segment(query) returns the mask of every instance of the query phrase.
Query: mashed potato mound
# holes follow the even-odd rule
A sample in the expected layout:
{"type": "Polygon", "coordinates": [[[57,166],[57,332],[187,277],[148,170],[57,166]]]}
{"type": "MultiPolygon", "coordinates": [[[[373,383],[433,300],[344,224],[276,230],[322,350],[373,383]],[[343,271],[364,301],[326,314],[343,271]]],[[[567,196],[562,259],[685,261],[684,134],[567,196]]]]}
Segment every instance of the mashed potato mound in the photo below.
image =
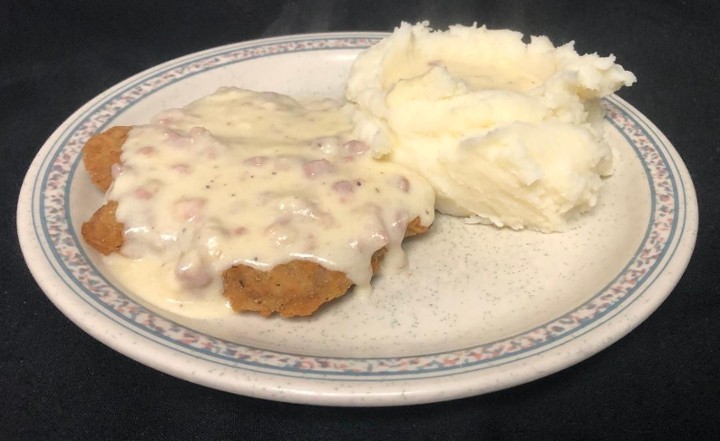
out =
{"type": "Polygon", "coordinates": [[[529,44],[525,44],[519,32],[453,25],[445,32],[433,31],[425,22],[414,25],[403,23],[392,35],[360,54],[352,67],[345,94],[354,109],[355,135],[371,144],[376,158],[384,157],[416,170],[432,183],[437,195],[437,209],[451,215],[468,216],[468,220],[519,229],[528,228],[544,232],[561,231],[567,228],[569,220],[596,205],[603,177],[612,174],[612,152],[605,140],[601,98],[635,82],[634,75],[615,64],[613,56],[577,55],[571,43],[555,48],[547,37],[532,37],[529,44]]]}

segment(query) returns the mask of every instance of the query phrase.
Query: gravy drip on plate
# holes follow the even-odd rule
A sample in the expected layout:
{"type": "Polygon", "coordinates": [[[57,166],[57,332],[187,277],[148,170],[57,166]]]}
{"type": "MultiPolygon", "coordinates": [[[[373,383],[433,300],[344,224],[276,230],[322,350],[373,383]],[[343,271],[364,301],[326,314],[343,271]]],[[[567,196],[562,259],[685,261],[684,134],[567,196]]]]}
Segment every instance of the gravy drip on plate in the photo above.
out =
{"type": "Polygon", "coordinates": [[[225,88],[182,109],[165,110],[155,117],[151,124],[133,127],[123,147],[122,163],[113,170],[116,179],[105,198],[118,201],[117,219],[125,225],[125,241],[120,254],[107,257],[110,269],[120,281],[151,303],[186,315],[207,317],[230,311],[222,294],[221,272],[238,263],[262,270],[297,259],[314,261],[331,270],[342,271],[360,289],[370,289],[372,253],[385,246],[388,250],[383,269],[403,268],[406,259],[400,246],[408,223],[417,217],[427,226],[433,221],[434,192],[423,179],[398,165],[373,159],[364,143],[350,138],[352,125],[340,106],[328,100],[301,104],[285,95],[225,88]]]}

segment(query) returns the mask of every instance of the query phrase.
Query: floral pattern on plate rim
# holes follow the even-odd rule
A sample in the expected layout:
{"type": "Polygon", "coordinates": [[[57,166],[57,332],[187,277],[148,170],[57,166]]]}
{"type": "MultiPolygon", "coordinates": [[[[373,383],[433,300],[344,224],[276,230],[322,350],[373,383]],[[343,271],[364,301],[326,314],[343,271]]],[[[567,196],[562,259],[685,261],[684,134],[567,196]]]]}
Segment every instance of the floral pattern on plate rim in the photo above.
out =
{"type": "Polygon", "coordinates": [[[667,253],[678,225],[679,210],[677,183],[661,145],[619,100],[611,97],[603,101],[607,111],[606,118],[629,142],[643,163],[650,188],[652,208],[649,224],[639,249],[620,274],[603,289],[581,306],[545,324],[519,335],[474,347],[440,353],[398,357],[362,358],[332,358],[274,352],[242,345],[203,334],[169,320],[143,307],[109,284],[91,263],[79,242],[70,220],[68,187],[80,162],[81,147],[92,134],[106,127],[117,114],[148,94],[190,75],[246,60],[290,52],[341,49],[362,49],[378,41],[375,37],[299,38],[271,44],[241,44],[225,47],[214,53],[205,53],[199,58],[181,59],[143,74],[120,91],[90,108],[64,132],[50,150],[41,170],[42,180],[38,191],[33,193],[33,222],[44,236],[43,251],[61,272],[66,283],[78,296],[122,325],[168,347],[228,366],[305,377],[320,376],[324,379],[335,377],[345,380],[396,377],[410,378],[447,375],[497,365],[561,344],[562,340],[599,322],[620,306],[639,296],[667,253]]]}

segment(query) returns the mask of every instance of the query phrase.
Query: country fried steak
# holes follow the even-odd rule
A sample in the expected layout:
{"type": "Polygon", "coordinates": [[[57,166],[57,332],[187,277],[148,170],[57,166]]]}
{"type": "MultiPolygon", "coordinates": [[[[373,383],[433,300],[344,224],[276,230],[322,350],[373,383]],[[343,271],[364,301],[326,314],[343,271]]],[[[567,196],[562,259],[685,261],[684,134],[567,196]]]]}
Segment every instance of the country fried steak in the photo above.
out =
{"type": "MultiPolygon", "coordinates": [[[[268,316],[276,312],[285,317],[310,315],[323,304],[345,294],[354,284],[343,272],[328,269],[313,261],[293,260],[274,267],[268,271],[262,271],[240,263],[224,271],[222,278],[225,296],[235,312],[252,311],[268,316]]],[[[131,127],[114,127],[92,137],[83,148],[83,161],[93,182],[101,191],[107,191],[113,180],[113,167],[120,165],[122,148],[131,127]]],[[[110,201],[101,207],[82,225],[81,232],[86,242],[103,255],[119,252],[124,244],[124,225],[116,219],[117,201],[110,201]]],[[[406,237],[424,233],[428,228],[422,225],[418,217],[407,225],[406,237]]],[[[373,272],[377,271],[387,250],[382,248],[374,253],[370,262],[373,272]]]]}

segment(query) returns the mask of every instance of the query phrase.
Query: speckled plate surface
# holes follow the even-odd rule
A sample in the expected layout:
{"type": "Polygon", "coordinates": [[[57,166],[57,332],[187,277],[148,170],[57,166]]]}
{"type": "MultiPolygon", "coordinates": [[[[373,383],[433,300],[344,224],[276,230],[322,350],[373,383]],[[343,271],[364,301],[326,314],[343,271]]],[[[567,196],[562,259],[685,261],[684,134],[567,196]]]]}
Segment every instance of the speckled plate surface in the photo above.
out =
{"type": "Polygon", "coordinates": [[[247,395],[284,401],[337,405],[397,405],[438,401],[478,394],[533,380],[585,359],[625,335],[655,310],[672,290],[686,266],[694,246],[698,219],[695,192],[685,167],[674,148],[658,129],[629,104],[614,95],[605,101],[611,142],[617,153],[616,174],[606,182],[598,208],[563,234],[503,231],[439,215],[432,232],[407,244],[411,267],[402,275],[375,279],[375,293],[365,296],[350,293],[309,319],[288,320],[242,315],[213,320],[191,320],[148,308],[109,276],[97,254],[78,237],[79,226],[99,205],[102,197],[91,185],[80,161],[80,149],[90,135],[114,125],[144,123],[160,109],[182,106],[225,85],[311,97],[340,97],[350,64],[360,50],[377,41],[382,34],[344,33],[293,36],[248,42],[208,50],[162,64],[129,79],[96,97],[70,117],[45,143],[27,173],[18,204],[18,232],[26,260],[39,285],[63,313],[99,341],[151,367],[203,385],[247,395]]]}

